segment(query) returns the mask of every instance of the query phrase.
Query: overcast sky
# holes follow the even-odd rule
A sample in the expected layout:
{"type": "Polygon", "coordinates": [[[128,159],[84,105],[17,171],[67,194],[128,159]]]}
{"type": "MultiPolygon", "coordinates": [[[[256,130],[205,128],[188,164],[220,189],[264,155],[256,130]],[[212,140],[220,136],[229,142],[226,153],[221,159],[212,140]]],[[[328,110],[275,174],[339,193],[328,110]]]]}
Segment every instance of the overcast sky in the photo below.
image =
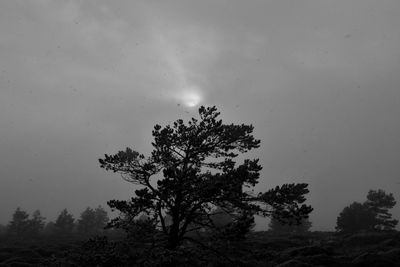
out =
{"type": "MultiPolygon", "coordinates": [[[[222,1],[94,1],[6,0],[0,3],[0,223],[7,223],[17,206],[29,212],[39,208],[44,216],[51,220],[65,207],[77,216],[87,206],[104,205],[108,199],[127,199],[133,194],[134,186],[100,168],[97,160],[105,154],[112,154],[128,146],[145,154],[151,151],[151,130],[156,123],[167,124],[179,118],[187,119],[196,115],[199,105],[216,105],[226,123],[252,123],[255,127],[255,136],[262,140],[261,147],[250,156],[260,158],[263,169],[258,190],[266,190],[276,185],[291,182],[309,182],[309,203],[315,208],[311,218],[315,230],[333,230],[340,210],[354,201],[364,201],[368,190],[381,188],[400,199],[400,1],[339,0],[289,1],[222,1]]],[[[393,209],[394,218],[400,218],[400,205],[393,209]]]]}

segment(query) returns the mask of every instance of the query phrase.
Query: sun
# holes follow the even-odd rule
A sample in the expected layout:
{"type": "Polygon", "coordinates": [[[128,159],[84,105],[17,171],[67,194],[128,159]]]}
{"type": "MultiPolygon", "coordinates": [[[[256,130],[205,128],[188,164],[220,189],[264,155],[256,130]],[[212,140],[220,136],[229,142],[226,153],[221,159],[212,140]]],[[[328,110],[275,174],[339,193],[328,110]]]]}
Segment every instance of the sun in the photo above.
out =
{"type": "Polygon", "coordinates": [[[190,107],[195,107],[200,103],[202,99],[201,94],[192,88],[187,88],[189,89],[185,89],[182,93],[181,98],[185,106],[190,107]]]}

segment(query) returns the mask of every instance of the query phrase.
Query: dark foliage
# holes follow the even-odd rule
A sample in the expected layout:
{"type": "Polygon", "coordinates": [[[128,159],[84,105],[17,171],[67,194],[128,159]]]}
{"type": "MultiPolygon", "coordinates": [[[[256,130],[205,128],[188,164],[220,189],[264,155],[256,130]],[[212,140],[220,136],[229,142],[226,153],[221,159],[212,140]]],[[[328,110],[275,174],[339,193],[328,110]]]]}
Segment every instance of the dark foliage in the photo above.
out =
{"type": "Polygon", "coordinates": [[[350,232],[378,230],[390,230],[394,229],[398,222],[398,220],[392,219],[392,215],[387,211],[391,208],[393,208],[396,203],[392,194],[387,194],[382,190],[370,190],[368,193],[366,202],[362,204],[357,202],[352,203],[350,206],[344,208],[337,218],[337,223],[336,230],[343,232],[350,232]]]}
{"type": "Polygon", "coordinates": [[[103,231],[109,220],[107,213],[101,206],[99,206],[95,209],[91,209],[93,208],[88,207],[82,212],[78,221],[78,223],[77,228],[79,233],[86,235],[91,235],[100,233],[103,231]]]}
{"type": "Polygon", "coordinates": [[[109,221],[108,213],[107,212],[103,207],[99,205],[94,211],[95,213],[95,229],[97,229],[97,231],[102,232],[106,226],[109,221]]]}
{"type": "Polygon", "coordinates": [[[28,228],[29,226],[28,233],[30,235],[36,237],[40,234],[41,234],[44,228],[45,224],[45,217],[41,216],[41,214],[39,210],[37,210],[33,212],[32,217],[33,218],[28,221],[28,228]]]}
{"type": "Polygon", "coordinates": [[[29,214],[18,207],[14,213],[12,219],[9,223],[7,227],[7,233],[14,236],[21,237],[37,237],[43,230],[45,224],[44,220],[46,218],[42,217],[39,210],[34,211],[32,215],[32,219],[29,218],[29,214]]]}
{"type": "Polygon", "coordinates": [[[29,214],[18,207],[12,216],[12,220],[8,223],[7,229],[8,233],[13,234],[19,236],[26,235],[29,231],[29,214]]]}
{"type": "Polygon", "coordinates": [[[75,220],[72,214],[69,213],[67,209],[63,209],[59,215],[58,216],[55,223],[54,224],[54,229],[57,234],[65,235],[67,234],[71,234],[73,230],[75,225],[74,222],[75,220]]]}
{"type": "Polygon", "coordinates": [[[95,218],[95,213],[93,209],[89,207],[88,207],[80,214],[80,218],[78,220],[77,228],[80,233],[85,234],[90,234],[94,233],[95,229],[95,223],[96,225],[95,218]]]}
{"type": "Polygon", "coordinates": [[[313,210],[310,206],[302,204],[306,200],[305,196],[309,191],[307,188],[309,184],[303,183],[298,184],[285,184],[281,186],[277,186],[274,188],[260,195],[260,197],[264,203],[268,204],[272,209],[268,211],[265,215],[272,216],[276,219],[283,223],[292,223],[294,222],[299,223],[304,219],[309,217],[308,216],[313,210]]]}
{"type": "Polygon", "coordinates": [[[367,200],[365,204],[375,215],[375,222],[372,228],[379,230],[389,230],[394,229],[397,224],[398,224],[398,220],[392,219],[392,215],[387,211],[397,205],[392,193],[387,194],[382,190],[370,190],[367,196],[367,200]]]}
{"type": "Polygon", "coordinates": [[[353,202],[352,204],[344,208],[343,211],[339,215],[337,219],[337,223],[336,230],[346,232],[355,232],[363,230],[372,230],[375,223],[375,215],[366,205],[357,202],[353,202]]]}
{"type": "Polygon", "coordinates": [[[125,180],[141,186],[130,201],[112,200],[108,202],[110,208],[121,211],[122,215],[110,222],[110,226],[130,230],[135,223],[135,218],[141,214],[145,214],[149,217],[149,221],[166,240],[165,246],[171,250],[175,250],[182,245],[190,232],[200,229],[211,229],[215,228],[210,216],[215,207],[220,207],[229,211],[233,215],[233,221],[231,225],[240,236],[244,236],[252,224],[254,214],[269,216],[273,210],[277,211],[278,217],[299,220],[311,212],[312,208],[304,204],[305,199],[304,195],[308,192],[306,184],[293,184],[275,188],[265,193],[253,194],[251,190],[258,182],[261,169],[257,159],[251,160],[247,159],[238,166],[234,160],[239,154],[259,147],[260,141],[252,137],[253,125],[246,125],[224,124],[218,119],[219,113],[215,107],[206,108],[202,106],[199,110],[200,120],[193,118],[186,125],[182,120],[178,120],[171,125],[163,127],[156,125],[152,133],[154,138],[152,154],[148,158],[129,148],[114,155],[105,155],[104,159],[99,159],[101,167],[121,174],[125,180]],[[171,223],[167,224],[164,218],[168,214],[171,219],[171,223]],[[163,174],[162,178],[157,174],[163,174]]]}
{"type": "Polygon", "coordinates": [[[97,236],[92,238],[91,238],[78,247],[69,249],[58,254],[47,258],[42,261],[41,266],[72,266],[127,266],[128,256],[127,248],[125,248],[120,244],[108,241],[107,237],[101,236],[97,236]]]}
{"type": "Polygon", "coordinates": [[[279,216],[277,219],[272,213],[271,219],[268,225],[269,225],[269,230],[275,233],[304,233],[309,231],[312,225],[311,221],[307,218],[302,218],[302,220],[298,222],[299,221],[294,220],[290,221],[282,222],[282,220],[279,220],[279,216]]]}
{"type": "Polygon", "coordinates": [[[178,250],[172,251],[159,246],[152,248],[152,243],[136,243],[125,240],[119,240],[112,237],[95,237],[83,243],[78,239],[65,239],[53,238],[38,240],[39,239],[0,240],[0,266],[122,266],[172,266],[176,267],[185,266],[255,266],[397,266],[400,259],[400,234],[395,231],[380,231],[341,235],[336,233],[322,232],[310,232],[299,234],[278,234],[269,232],[251,232],[245,240],[231,241],[212,241],[206,237],[207,242],[195,243],[184,242],[182,247],[178,250]]]}

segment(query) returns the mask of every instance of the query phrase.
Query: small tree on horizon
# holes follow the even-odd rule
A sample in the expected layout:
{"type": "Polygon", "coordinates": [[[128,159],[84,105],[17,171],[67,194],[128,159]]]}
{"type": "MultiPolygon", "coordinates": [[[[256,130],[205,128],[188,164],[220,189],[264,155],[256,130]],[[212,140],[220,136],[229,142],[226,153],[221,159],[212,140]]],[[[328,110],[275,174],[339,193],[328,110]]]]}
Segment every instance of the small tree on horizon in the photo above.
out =
{"type": "Polygon", "coordinates": [[[82,212],[79,219],[78,220],[77,224],[78,232],[83,233],[81,234],[88,235],[97,234],[103,232],[103,231],[109,220],[107,213],[101,206],[99,206],[95,209],[91,209],[93,208],[88,207],[82,212]]]}
{"type": "Polygon", "coordinates": [[[96,216],[95,212],[92,208],[88,207],[80,214],[80,217],[77,222],[77,226],[78,232],[84,235],[90,235],[94,233],[95,233],[96,225],[96,216]]]}
{"type": "Polygon", "coordinates": [[[382,190],[370,190],[367,195],[367,200],[363,203],[354,202],[350,205],[344,208],[337,218],[337,223],[336,230],[343,232],[355,232],[365,230],[365,231],[380,230],[393,230],[397,224],[399,220],[392,219],[392,215],[387,211],[391,208],[393,208],[396,202],[392,194],[387,194],[382,190]]]}
{"type": "Polygon", "coordinates": [[[337,218],[337,222],[336,229],[337,231],[346,232],[355,232],[365,230],[365,231],[372,230],[375,223],[375,214],[364,204],[358,202],[354,202],[346,207],[342,211],[337,218]]]}
{"type": "Polygon", "coordinates": [[[304,204],[305,199],[304,195],[308,193],[307,184],[293,184],[275,188],[264,193],[254,194],[252,190],[258,181],[262,167],[258,163],[258,159],[246,159],[239,165],[235,161],[238,155],[259,147],[260,141],[252,137],[253,125],[224,124],[217,118],[220,114],[215,107],[199,107],[199,119],[192,118],[186,125],[182,120],[177,120],[173,124],[163,127],[156,125],[152,133],[154,138],[152,143],[153,151],[148,158],[129,148],[114,155],[106,155],[99,161],[102,168],[121,174],[125,180],[139,186],[134,195],[129,201],[117,200],[112,200],[107,203],[114,210],[119,210],[122,215],[110,221],[110,226],[130,230],[130,222],[134,223],[134,218],[143,213],[147,214],[151,223],[161,231],[166,240],[165,247],[170,250],[176,250],[185,239],[194,242],[187,234],[197,229],[214,227],[210,217],[215,207],[221,207],[230,211],[234,215],[234,223],[242,228],[243,222],[249,223],[248,214],[257,214],[265,216],[269,216],[273,210],[277,210],[280,217],[292,218],[299,220],[311,212],[312,208],[304,204]],[[171,218],[171,224],[167,227],[165,218],[168,214],[171,218]]]}
{"type": "Polygon", "coordinates": [[[392,215],[388,210],[391,209],[397,204],[394,198],[392,193],[388,194],[384,190],[378,189],[380,190],[370,190],[367,195],[367,200],[365,204],[375,215],[375,223],[373,228],[377,230],[391,230],[395,228],[398,223],[398,220],[392,219],[392,215]]]}
{"type": "Polygon", "coordinates": [[[54,230],[59,234],[63,234],[61,235],[67,234],[71,234],[73,230],[75,225],[74,222],[75,220],[72,214],[71,215],[65,207],[58,216],[54,224],[54,230]]]}
{"type": "Polygon", "coordinates": [[[45,225],[45,217],[42,216],[40,210],[35,210],[32,214],[32,220],[31,218],[28,222],[29,226],[29,235],[33,236],[37,236],[42,233],[43,230],[45,225]]]}
{"type": "Polygon", "coordinates": [[[15,211],[12,216],[12,219],[7,226],[7,233],[18,236],[23,236],[29,233],[29,224],[30,226],[29,218],[29,214],[25,211],[21,210],[20,206],[15,211]]]}
{"type": "Polygon", "coordinates": [[[95,230],[99,232],[103,231],[109,221],[108,213],[107,212],[103,207],[99,205],[94,211],[95,213],[95,228],[98,230],[95,230]]]}

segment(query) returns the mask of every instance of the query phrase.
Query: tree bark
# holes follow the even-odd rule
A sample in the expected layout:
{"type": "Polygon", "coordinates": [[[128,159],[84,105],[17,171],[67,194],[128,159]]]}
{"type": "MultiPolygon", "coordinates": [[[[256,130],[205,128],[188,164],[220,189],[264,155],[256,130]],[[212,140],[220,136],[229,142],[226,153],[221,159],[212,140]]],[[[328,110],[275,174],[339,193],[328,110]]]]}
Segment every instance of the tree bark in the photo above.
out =
{"type": "Polygon", "coordinates": [[[176,250],[180,243],[179,236],[179,223],[173,221],[169,234],[167,248],[170,250],[176,250]]]}

